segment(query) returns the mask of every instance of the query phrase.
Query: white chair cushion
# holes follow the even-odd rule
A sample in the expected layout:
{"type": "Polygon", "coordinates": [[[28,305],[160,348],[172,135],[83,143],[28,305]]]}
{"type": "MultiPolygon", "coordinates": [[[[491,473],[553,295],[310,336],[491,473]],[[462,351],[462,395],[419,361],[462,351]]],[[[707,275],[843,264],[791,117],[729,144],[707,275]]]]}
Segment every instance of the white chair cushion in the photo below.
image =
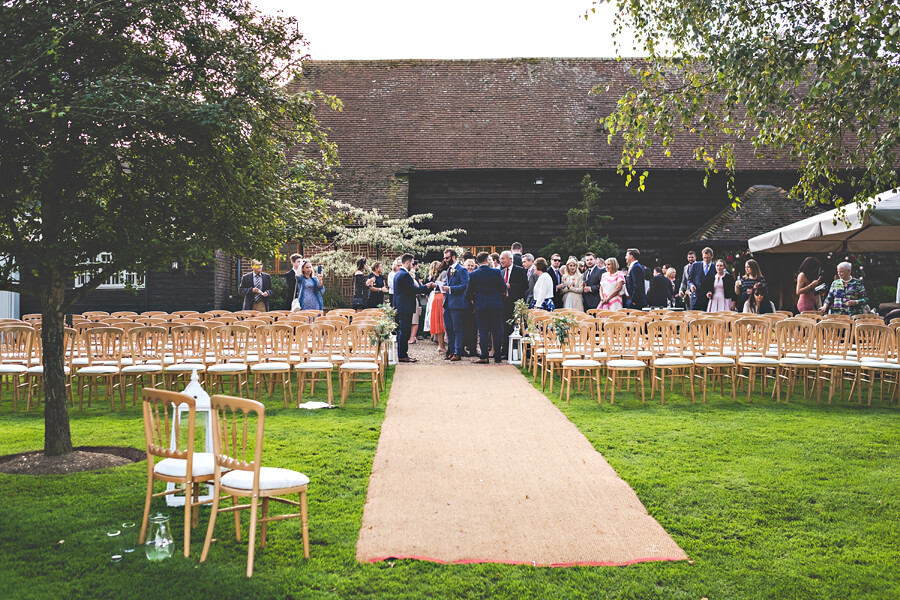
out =
{"type": "Polygon", "coordinates": [[[95,366],[83,367],[77,370],[78,375],[97,375],[116,374],[120,372],[118,367],[103,365],[97,365],[95,366]]]}
{"type": "Polygon", "coordinates": [[[142,364],[140,365],[131,365],[123,367],[122,372],[127,374],[136,373],[162,373],[163,369],[160,365],[142,364]]]}
{"type": "Polygon", "coordinates": [[[75,358],[72,360],[72,364],[77,367],[80,366],[85,366],[89,364],[89,360],[85,357],[78,357],[80,358],[75,358]]]}
{"type": "Polygon", "coordinates": [[[779,361],[779,364],[783,366],[813,367],[820,365],[818,361],[812,359],[796,357],[787,357],[789,358],[784,358],[779,361]]]}
{"type": "Polygon", "coordinates": [[[708,365],[712,366],[723,365],[734,365],[735,363],[734,359],[726,357],[714,356],[700,356],[695,359],[695,364],[700,365],[708,365]]]}
{"type": "Polygon", "coordinates": [[[24,365],[8,364],[0,365],[0,373],[5,374],[20,374],[24,373],[29,369],[24,365]]]}
{"type": "Polygon", "coordinates": [[[333,364],[329,362],[321,361],[314,362],[310,362],[298,363],[295,367],[296,370],[328,370],[333,369],[333,364]]]}
{"type": "MultiPolygon", "coordinates": [[[[27,373],[33,375],[42,375],[44,370],[43,365],[37,365],[27,369],[27,373]]],[[[68,366],[64,366],[64,372],[67,376],[71,370],[68,366]]]]}
{"type": "Polygon", "coordinates": [[[247,371],[249,365],[242,363],[219,363],[207,367],[207,373],[243,373],[247,371]]]}
{"type": "MultiPolygon", "coordinates": [[[[182,459],[167,458],[160,461],[154,465],[154,472],[158,474],[173,477],[185,477],[187,461],[182,459]]],[[[211,453],[195,453],[193,454],[192,471],[193,477],[213,475],[214,471],[214,455],[211,453]]]]}
{"type": "Polygon", "coordinates": [[[372,362],[363,363],[365,362],[351,362],[342,364],[340,368],[342,370],[355,370],[364,371],[373,370],[377,371],[379,368],[379,364],[372,362]]]}
{"type": "Polygon", "coordinates": [[[896,363],[885,362],[879,361],[868,361],[864,360],[862,367],[865,369],[888,370],[894,370],[892,371],[900,370],[900,366],[896,363]]]}
{"type": "MultiPolygon", "coordinates": [[[[259,489],[265,490],[296,487],[307,485],[310,481],[308,477],[302,473],[287,469],[268,467],[260,467],[259,489]]],[[[253,471],[234,470],[222,476],[220,480],[222,485],[232,488],[244,490],[253,490],[253,471]]]]}
{"type": "Polygon", "coordinates": [[[661,358],[655,360],[653,364],[656,366],[666,367],[669,366],[688,366],[693,364],[693,361],[690,359],[678,357],[667,357],[661,358]]]}
{"type": "Polygon", "coordinates": [[[630,359],[615,359],[607,362],[607,366],[614,369],[619,368],[627,369],[644,368],[647,366],[643,361],[630,359]]]}
{"type": "Polygon", "coordinates": [[[592,360],[580,359],[570,359],[563,361],[562,368],[598,368],[602,366],[600,362],[592,360]]]}
{"type": "Polygon", "coordinates": [[[291,369],[291,365],[286,362],[267,362],[265,363],[259,363],[251,366],[250,368],[252,372],[261,372],[284,371],[288,371],[291,369]]]}
{"type": "Polygon", "coordinates": [[[349,358],[349,362],[372,362],[376,357],[372,354],[365,356],[352,356],[349,358]]]}
{"type": "Polygon", "coordinates": [[[180,363],[176,364],[166,365],[165,370],[169,372],[178,372],[189,373],[196,369],[200,373],[205,372],[206,368],[203,364],[197,363],[180,363]]]}
{"type": "Polygon", "coordinates": [[[776,359],[763,356],[743,356],[738,359],[738,364],[742,365],[759,366],[777,366],[780,362],[776,359]]]}
{"type": "Polygon", "coordinates": [[[850,360],[836,359],[822,360],[821,363],[824,366],[831,367],[858,368],[862,366],[861,362],[850,360]]]}
{"type": "Polygon", "coordinates": [[[552,360],[559,360],[563,359],[563,353],[558,351],[553,351],[546,354],[546,358],[552,360]]]}

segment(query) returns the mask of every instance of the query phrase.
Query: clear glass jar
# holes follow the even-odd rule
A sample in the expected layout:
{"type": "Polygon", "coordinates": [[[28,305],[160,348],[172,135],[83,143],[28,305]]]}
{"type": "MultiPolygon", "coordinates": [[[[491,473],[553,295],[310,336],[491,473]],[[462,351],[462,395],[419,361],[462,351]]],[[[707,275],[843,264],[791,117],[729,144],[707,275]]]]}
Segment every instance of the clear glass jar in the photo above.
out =
{"type": "Polygon", "coordinates": [[[158,561],[166,559],[172,556],[174,552],[174,544],[169,525],[169,516],[162,513],[158,513],[149,517],[149,529],[145,545],[145,550],[148,560],[154,561],[158,561]]]}

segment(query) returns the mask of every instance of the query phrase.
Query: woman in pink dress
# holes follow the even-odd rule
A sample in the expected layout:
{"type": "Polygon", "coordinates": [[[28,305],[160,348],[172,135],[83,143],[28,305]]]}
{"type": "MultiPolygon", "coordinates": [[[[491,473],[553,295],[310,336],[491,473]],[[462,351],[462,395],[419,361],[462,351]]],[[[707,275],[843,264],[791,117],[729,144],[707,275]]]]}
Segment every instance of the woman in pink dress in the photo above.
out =
{"type": "Polygon", "coordinates": [[[709,300],[707,312],[730,311],[735,310],[734,277],[726,271],[726,266],[724,261],[720,259],[716,262],[716,275],[705,283],[701,291],[706,293],[709,300]]]}
{"type": "Polygon", "coordinates": [[[804,259],[799,269],[797,277],[796,292],[798,296],[798,303],[797,308],[799,312],[814,311],[818,309],[815,293],[815,288],[822,282],[821,269],[821,263],[814,257],[811,256],[804,259]]]}
{"type": "Polygon", "coordinates": [[[614,257],[605,260],[606,272],[601,276],[600,287],[600,302],[597,308],[608,310],[620,310],[623,306],[622,293],[625,283],[625,279],[623,275],[619,270],[618,260],[614,257]]]}

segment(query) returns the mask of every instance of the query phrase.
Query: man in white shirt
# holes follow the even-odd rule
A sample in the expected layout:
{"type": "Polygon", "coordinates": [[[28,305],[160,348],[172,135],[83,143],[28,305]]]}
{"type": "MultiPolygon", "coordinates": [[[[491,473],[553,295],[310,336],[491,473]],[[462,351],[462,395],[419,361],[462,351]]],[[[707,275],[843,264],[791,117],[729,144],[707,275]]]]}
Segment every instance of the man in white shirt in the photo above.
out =
{"type": "Polygon", "coordinates": [[[589,252],[584,257],[586,269],[584,276],[583,302],[585,310],[597,308],[600,302],[600,284],[602,276],[605,271],[605,267],[597,266],[595,254],[589,252]]]}

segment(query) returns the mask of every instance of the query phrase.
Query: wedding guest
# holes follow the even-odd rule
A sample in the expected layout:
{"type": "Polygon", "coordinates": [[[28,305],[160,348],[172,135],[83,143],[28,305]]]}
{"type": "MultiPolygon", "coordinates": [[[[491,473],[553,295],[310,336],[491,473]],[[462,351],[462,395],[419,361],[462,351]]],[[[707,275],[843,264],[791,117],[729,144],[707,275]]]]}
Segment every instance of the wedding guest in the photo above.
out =
{"type": "Polygon", "coordinates": [[[796,293],[798,296],[798,301],[797,308],[799,312],[814,311],[818,309],[815,288],[821,284],[823,279],[821,265],[818,259],[809,255],[803,261],[800,266],[797,276],[796,293]]]}
{"type": "Polygon", "coordinates": [[[684,302],[689,308],[689,301],[687,298],[690,292],[690,273],[692,264],[696,261],[696,254],[694,250],[690,250],[687,254],[687,263],[683,268],[682,278],[678,288],[677,296],[685,301],[684,302]]]}
{"type": "MultiPolygon", "coordinates": [[[[474,357],[478,355],[477,350],[478,337],[477,328],[474,312],[474,302],[467,302],[467,307],[463,313],[463,351],[465,356],[474,357]]],[[[470,275],[477,267],[475,259],[470,252],[467,252],[468,258],[465,259],[464,264],[466,270],[470,275]]]]}
{"type": "Polygon", "coordinates": [[[643,265],[639,264],[640,252],[635,248],[631,248],[626,251],[626,259],[627,271],[625,287],[625,305],[628,308],[641,309],[646,305],[646,296],[645,277],[643,265]]]}
{"type": "Polygon", "coordinates": [[[749,298],[756,283],[766,283],[758,263],[753,259],[748,259],[745,264],[745,276],[737,278],[735,285],[735,293],[739,295],[738,306],[743,306],[749,298]]]}
{"type": "MultiPolygon", "coordinates": [[[[500,254],[496,252],[490,254],[490,262],[489,267],[500,269],[500,254]]],[[[477,263],[477,256],[476,261],[477,263]]]]}
{"type": "Polygon", "coordinates": [[[701,293],[701,289],[713,280],[715,273],[715,269],[712,263],[713,259],[713,251],[710,247],[706,247],[701,251],[702,262],[694,262],[691,266],[689,277],[689,290],[691,302],[690,307],[694,310],[704,311],[707,309],[708,299],[705,293],[701,293]]]}
{"type": "Polygon", "coordinates": [[[367,303],[367,299],[369,290],[367,283],[369,277],[366,266],[367,262],[367,258],[359,256],[356,262],[356,269],[353,275],[353,286],[352,307],[358,311],[364,309],[367,303]]]}
{"type": "Polygon", "coordinates": [[[241,285],[238,292],[244,296],[243,310],[255,310],[261,312],[269,311],[269,300],[272,290],[271,278],[269,274],[262,272],[262,263],[257,260],[251,260],[251,272],[246,274],[242,278],[241,285]]]}
{"type": "Polygon", "coordinates": [[[301,272],[298,278],[298,294],[297,298],[301,310],[324,310],[323,296],[324,286],[320,279],[313,274],[313,268],[310,261],[305,260],[301,267],[301,272]]]}
{"type": "Polygon", "coordinates": [[[852,265],[848,262],[842,262],[837,265],[837,278],[832,282],[827,296],[820,311],[824,313],[852,315],[862,314],[867,303],[867,295],[865,287],[861,279],[853,278],[851,274],[852,265]]]}
{"type": "Polygon", "coordinates": [[[522,256],[523,267],[526,271],[526,273],[528,284],[525,296],[526,302],[530,305],[533,300],[533,288],[536,281],[537,277],[534,267],[534,258],[532,254],[527,253],[522,256]]]}
{"type": "Polygon", "coordinates": [[[293,300],[297,294],[297,276],[299,275],[303,257],[298,253],[294,253],[290,257],[291,268],[283,274],[286,286],[285,301],[286,299],[286,307],[290,308],[293,300]]]}
{"type": "Polygon", "coordinates": [[[392,266],[392,270],[387,276],[387,285],[389,289],[389,294],[393,299],[394,289],[394,279],[397,273],[401,266],[400,258],[398,258],[393,261],[392,266]]]}
{"type": "Polygon", "coordinates": [[[569,257],[564,268],[562,276],[562,282],[565,286],[563,290],[563,307],[584,311],[583,296],[584,281],[583,275],[579,270],[578,261],[573,257],[569,257]]]}
{"type": "Polygon", "coordinates": [[[668,308],[674,304],[674,294],[672,282],[663,273],[663,269],[658,267],[654,269],[654,274],[650,281],[649,290],[647,296],[647,306],[654,308],[668,308]]]}
{"type": "Polygon", "coordinates": [[[385,294],[389,291],[383,273],[383,264],[379,261],[372,263],[372,271],[368,280],[368,284],[369,294],[367,299],[366,308],[376,308],[385,302],[385,294]]]}
{"type": "Polygon", "coordinates": [[[618,310],[623,308],[623,303],[622,294],[625,283],[625,278],[622,272],[619,271],[619,265],[616,257],[610,257],[605,261],[606,271],[601,275],[600,290],[600,303],[597,308],[608,310],[618,310]]]}
{"type": "Polygon", "coordinates": [[[733,276],[727,272],[724,260],[718,259],[715,264],[715,275],[705,280],[699,293],[707,299],[707,312],[730,311],[735,310],[735,301],[737,296],[734,292],[734,286],[735,284],[733,276]]]}
{"type": "Polygon", "coordinates": [[[665,272],[666,277],[670,280],[673,290],[673,296],[677,287],[676,282],[677,270],[673,267],[669,266],[665,272]]]}
{"type": "Polygon", "coordinates": [[[445,284],[446,280],[446,272],[445,263],[438,261],[432,261],[429,277],[426,283],[435,282],[440,284],[434,288],[429,298],[428,309],[426,312],[426,323],[428,324],[430,333],[438,343],[438,351],[442,354],[446,353],[445,336],[446,328],[444,320],[444,296],[441,290],[441,285],[445,284]]]}
{"type": "Polygon", "coordinates": [[[751,291],[751,296],[744,302],[742,313],[763,314],[774,313],[776,309],[774,304],[769,297],[768,288],[765,283],[756,283],[751,291]]]}
{"type": "Polygon", "coordinates": [[[523,245],[519,242],[513,242],[510,248],[513,258],[513,264],[517,266],[523,267],[527,269],[524,264],[523,245]]]}
{"type": "Polygon", "coordinates": [[[534,262],[535,271],[538,275],[533,290],[533,300],[531,304],[531,308],[539,308],[550,311],[555,310],[554,297],[554,280],[548,272],[548,265],[546,259],[539,257],[534,262]]]}
{"type": "Polygon", "coordinates": [[[414,257],[408,253],[401,256],[401,266],[395,275],[393,305],[397,312],[398,327],[397,340],[397,351],[398,361],[406,363],[417,362],[416,358],[408,357],[408,347],[412,333],[411,329],[413,314],[418,307],[417,296],[428,292],[435,284],[430,284],[426,286],[417,283],[411,274],[414,257]]]}

